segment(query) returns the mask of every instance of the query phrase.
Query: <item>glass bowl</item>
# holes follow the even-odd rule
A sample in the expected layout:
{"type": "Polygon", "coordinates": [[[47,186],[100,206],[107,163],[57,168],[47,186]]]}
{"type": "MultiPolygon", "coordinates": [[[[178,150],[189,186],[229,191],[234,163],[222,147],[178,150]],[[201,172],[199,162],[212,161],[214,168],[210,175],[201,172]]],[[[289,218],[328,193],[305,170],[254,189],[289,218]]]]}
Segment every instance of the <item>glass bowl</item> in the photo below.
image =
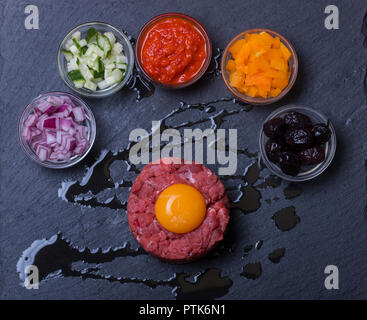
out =
{"type": "Polygon", "coordinates": [[[94,143],[96,135],[96,124],[94,116],[91,110],[87,104],[82,100],[68,93],[62,92],[50,92],[41,95],[36,98],[30,102],[23,112],[20,118],[18,126],[18,135],[19,141],[24,151],[29,158],[40,165],[48,168],[57,169],[61,169],[70,167],[78,163],[85,158],[91,149],[94,143]],[[70,98],[76,105],[83,107],[87,117],[83,125],[86,125],[88,128],[88,136],[89,146],[87,147],[82,155],[76,155],[71,157],[69,161],[51,161],[47,160],[42,162],[26,140],[23,136],[24,123],[29,115],[33,112],[34,108],[40,101],[45,100],[51,96],[66,96],[70,98]]]}
{"type": "Polygon", "coordinates": [[[142,28],[139,33],[136,43],[135,50],[135,55],[137,63],[139,69],[148,80],[154,84],[161,87],[169,89],[177,89],[186,87],[198,81],[204,74],[208,68],[210,64],[212,55],[212,47],[210,39],[208,34],[203,26],[195,19],[187,15],[179,13],[165,13],[157,16],[148,21],[142,28]],[[170,17],[175,17],[187,20],[195,26],[197,30],[201,33],[205,40],[206,45],[207,53],[204,63],[199,72],[193,78],[186,82],[181,84],[166,84],[158,81],[149,76],[147,72],[144,69],[141,62],[140,53],[142,44],[142,40],[149,29],[158,21],[170,17]]]}
{"type": "Polygon", "coordinates": [[[298,182],[310,180],[318,176],[323,173],[333,160],[336,150],[337,143],[335,130],[330,120],[323,114],[313,109],[307,107],[294,105],[287,105],[276,110],[267,117],[261,126],[259,140],[259,146],[262,159],[267,168],[274,174],[287,181],[298,182]],[[301,171],[297,176],[293,176],[283,173],[278,164],[271,162],[268,158],[265,151],[265,145],[269,138],[263,133],[263,125],[269,120],[276,117],[282,117],[287,113],[294,111],[299,112],[308,116],[312,120],[313,124],[320,123],[327,123],[331,132],[331,136],[329,140],[323,147],[325,151],[325,160],[321,163],[314,166],[302,166],[301,171]]]}
{"type": "Polygon", "coordinates": [[[235,97],[244,102],[249,104],[256,105],[265,105],[273,103],[279,100],[285,96],[290,90],[293,86],[296,80],[298,73],[298,58],[295,50],[288,40],[278,33],[274,31],[267,29],[251,29],[243,32],[237,35],[227,46],[222,56],[221,63],[221,69],[222,77],[226,85],[229,90],[235,97]],[[259,33],[266,32],[273,37],[279,37],[280,41],[289,49],[292,55],[289,62],[289,66],[291,71],[288,84],[278,96],[265,98],[259,97],[252,97],[240,92],[235,88],[230,85],[229,76],[229,72],[226,67],[227,63],[232,57],[232,56],[229,50],[237,41],[245,38],[247,34],[259,33]]]}
{"type": "Polygon", "coordinates": [[[64,38],[61,42],[58,49],[57,59],[59,74],[66,85],[71,89],[81,95],[90,98],[101,98],[109,96],[115,93],[125,86],[132,76],[134,64],[134,52],[131,44],[127,36],[116,28],[106,23],[100,22],[88,22],[80,25],[71,30],[64,38]],[[70,39],[73,33],[77,31],[81,32],[81,38],[85,38],[88,28],[94,27],[98,31],[103,32],[111,32],[115,35],[116,41],[122,44],[124,53],[127,59],[127,67],[125,76],[122,81],[107,88],[95,91],[85,88],[76,88],[74,84],[69,77],[67,73],[67,62],[61,50],[65,47],[66,42],[70,39]]]}

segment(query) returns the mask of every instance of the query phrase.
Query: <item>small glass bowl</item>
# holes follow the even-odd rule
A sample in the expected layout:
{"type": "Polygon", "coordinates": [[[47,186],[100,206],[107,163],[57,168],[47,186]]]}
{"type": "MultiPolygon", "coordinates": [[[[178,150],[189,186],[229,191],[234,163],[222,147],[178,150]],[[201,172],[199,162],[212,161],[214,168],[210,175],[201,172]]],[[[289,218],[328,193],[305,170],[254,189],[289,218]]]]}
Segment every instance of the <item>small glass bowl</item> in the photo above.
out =
{"type": "Polygon", "coordinates": [[[259,145],[261,156],[267,168],[274,174],[287,181],[298,182],[310,180],[318,176],[323,173],[333,160],[336,150],[337,143],[335,130],[330,120],[323,114],[313,109],[307,107],[294,105],[287,105],[276,110],[268,116],[261,126],[259,140],[259,145]],[[321,163],[314,166],[302,166],[301,171],[297,176],[286,175],[277,164],[270,161],[266,154],[265,148],[266,142],[270,139],[263,133],[263,125],[269,120],[276,117],[283,117],[286,113],[295,111],[307,115],[312,120],[313,124],[320,123],[328,124],[331,134],[330,140],[323,146],[325,153],[325,160],[321,163]]]}
{"type": "Polygon", "coordinates": [[[132,76],[134,64],[134,52],[131,44],[127,36],[116,28],[106,23],[100,22],[88,22],[80,25],[71,30],[64,38],[61,42],[58,49],[57,59],[59,74],[66,85],[71,89],[81,95],[90,98],[101,98],[109,96],[115,93],[125,86],[132,76]],[[123,47],[123,51],[127,59],[127,70],[124,79],[120,82],[102,90],[98,89],[95,91],[85,88],[76,88],[74,84],[67,74],[67,62],[61,50],[65,47],[66,42],[70,39],[73,33],[77,31],[81,32],[81,38],[85,37],[88,30],[91,26],[102,33],[107,32],[113,32],[117,42],[121,43],[123,47]]]}
{"type": "Polygon", "coordinates": [[[38,164],[45,167],[55,169],[61,169],[70,167],[78,163],[85,158],[91,149],[94,143],[96,135],[96,124],[94,116],[91,110],[87,104],[82,100],[68,93],[62,92],[50,92],[41,95],[36,98],[30,102],[23,112],[20,118],[18,126],[18,135],[19,141],[24,151],[28,157],[38,164]],[[24,123],[29,115],[32,113],[34,108],[40,101],[45,100],[51,96],[66,96],[70,98],[76,105],[84,108],[87,117],[84,124],[88,127],[88,137],[89,145],[82,155],[72,157],[69,161],[59,161],[55,162],[47,160],[42,162],[40,160],[35,152],[27,142],[23,136],[24,123]]]}
{"type": "Polygon", "coordinates": [[[295,50],[288,40],[278,33],[274,31],[267,29],[251,29],[243,32],[237,35],[227,46],[222,56],[221,65],[221,69],[222,77],[226,85],[229,90],[235,97],[244,102],[249,104],[256,105],[265,105],[273,103],[279,100],[285,96],[290,90],[293,86],[296,80],[298,73],[298,58],[295,50]],[[288,84],[278,96],[265,98],[259,97],[252,97],[240,92],[235,88],[230,85],[229,76],[229,72],[226,67],[228,60],[232,59],[232,56],[229,50],[237,41],[245,38],[247,34],[259,33],[266,32],[273,37],[279,37],[280,41],[289,49],[292,55],[290,59],[289,64],[291,71],[288,84]]]}
{"type": "Polygon", "coordinates": [[[210,64],[212,55],[212,47],[210,39],[208,34],[203,26],[195,19],[187,15],[179,13],[165,13],[154,17],[145,24],[140,31],[136,42],[135,51],[135,56],[137,63],[139,69],[148,80],[154,84],[161,87],[169,89],[177,89],[186,87],[191,85],[199,80],[204,74],[208,68],[210,64]],[[184,83],[180,84],[166,84],[158,81],[149,76],[147,72],[144,69],[140,57],[140,53],[142,44],[142,40],[149,29],[157,22],[165,18],[169,18],[171,17],[175,17],[187,20],[195,26],[200,33],[201,33],[205,40],[207,51],[207,55],[203,65],[199,72],[190,80],[184,83]]]}

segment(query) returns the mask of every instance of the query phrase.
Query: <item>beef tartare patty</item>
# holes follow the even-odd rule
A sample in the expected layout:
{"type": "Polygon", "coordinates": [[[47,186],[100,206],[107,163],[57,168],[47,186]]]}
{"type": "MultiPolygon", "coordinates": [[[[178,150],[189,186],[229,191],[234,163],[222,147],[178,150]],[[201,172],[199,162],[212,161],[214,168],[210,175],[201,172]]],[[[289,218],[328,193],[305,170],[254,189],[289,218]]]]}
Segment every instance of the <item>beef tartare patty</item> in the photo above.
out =
{"type": "Polygon", "coordinates": [[[188,262],[202,257],[222,239],[229,220],[229,201],[223,184],[213,172],[201,164],[191,163],[185,163],[181,159],[177,165],[177,158],[174,164],[171,158],[161,159],[160,164],[150,163],[144,168],[133,184],[127,205],[129,227],[134,237],[146,251],[157,257],[170,262],[179,263],[188,262]],[[155,204],[161,192],[175,184],[185,184],[196,188],[205,199],[206,209],[204,220],[196,229],[186,233],[174,233],[166,229],[158,222],[155,212],[155,204]]]}

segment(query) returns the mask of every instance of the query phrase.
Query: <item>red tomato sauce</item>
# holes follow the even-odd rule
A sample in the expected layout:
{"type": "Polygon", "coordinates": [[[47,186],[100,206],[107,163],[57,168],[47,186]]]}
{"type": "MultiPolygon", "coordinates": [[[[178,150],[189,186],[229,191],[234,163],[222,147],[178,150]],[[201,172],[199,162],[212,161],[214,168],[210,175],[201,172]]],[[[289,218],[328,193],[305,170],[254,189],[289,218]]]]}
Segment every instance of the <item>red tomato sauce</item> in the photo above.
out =
{"type": "Polygon", "coordinates": [[[172,85],[185,83],[195,77],[201,69],[207,56],[207,51],[205,39],[201,32],[190,22],[183,18],[169,17],[158,21],[149,28],[143,37],[140,53],[140,59],[145,72],[153,79],[164,84],[172,85]]]}

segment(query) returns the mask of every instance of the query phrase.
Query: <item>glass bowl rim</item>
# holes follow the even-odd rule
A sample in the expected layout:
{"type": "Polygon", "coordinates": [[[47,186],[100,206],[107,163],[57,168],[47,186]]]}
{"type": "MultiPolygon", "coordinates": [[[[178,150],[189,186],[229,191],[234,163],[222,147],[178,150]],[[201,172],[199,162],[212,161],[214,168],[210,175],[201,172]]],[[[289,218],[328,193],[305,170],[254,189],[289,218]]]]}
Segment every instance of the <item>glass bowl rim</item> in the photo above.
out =
{"type": "Polygon", "coordinates": [[[80,162],[85,158],[92,148],[94,144],[96,136],[96,123],[94,115],[90,107],[85,101],[78,97],[73,95],[73,94],[61,91],[51,91],[44,93],[40,94],[35,98],[27,104],[20,116],[18,123],[18,140],[23,150],[27,157],[36,163],[44,167],[54,169],[62,169],[71,167],[80,162]],[[91,129],[89,141],[89,145],[83,154],[68,162],[56,163],[49,161],[41,162],[43,161],[38,160],[36,156],[32,157],[30,154],[32,151],[35,156],[35,153],[24,139],[22,134],[24,125],[25,117],[32,108],[34,108],[33,104],[36,102],[53,95],[65,95],[70,97],[78,101],[89,113],[92,118],[88,120],[91,122],[91,129]],[[31,151],[27,150],[30,149],[31,151]]]}
{"type": "Polygon", "coordinates": [[[273,30],[264,28],[255,28],[243,31],[235,36],[228,44],[225,49],[222,56],[221,61],[221,70],[222,78],[227,88],[235,97],[244,102],[249,104],[256,105],[266,105],[274,103],[278,101],[288,94],[292,88],[297,78],[298,74],[299,65],[298,58],[297,54],[293,46],[284,36],[273,30]],[[278,96],[274,97],[267,98],[251,97],[242,93],[241,93],[231,86],[230,86],[228,77],[226,76],[225,63],[226,58],[230,55],[229,48],[242,37],[249,33],[259,33],[261,32],[266,32],[273,36],[278,36],[282,43],[286,45],[291,52],[293,61],[290,79],[288,85],[282,91],[278,96]]]}
{"type": "Polygon", "coordinates": [[[153,17],[144,24],[141,28],[135,43],[135,59],[139,70],[149,81],[158,86],[168,89],[178,89],[186,87],[191,85],[198,81],[206,72],[210,64],[212,56],[212,44],[208,33],[204,27],[199,21],[192,17],[188,15],[182,13],[176,12],[166,12],[153,17]],[[207,49],[207,55],[204,63],[200,71],[190,80],[186,82],[181,84],[177,84],[173,85],[165,84],[154,79],[147,74],[142,65],[140,59],[140,55],[138,51],[139,44],[145,32],[158,21],[169,17],[178,17],[186,20],[193,24],[204,37],[207,49]]]}
{"type": "Polygon", "coordinates": [[[101,98],[109,96],[115,93],[124,87],[128,82],[133,74],[133,70],[135,61],[134,50],[128,36],[121,31],[117,28],[112,25],[105,22],[97,21],[92,21],[84,23],[78,25],[72,29],[64,36],[59,45],[57,53],[57,62],[59,74],[66,86],[75,92],[85,97],[92,98],[101,98]],[[77,88],[66,80],[68,76],[67,77],[66,69],[61,67],[62,50],[66,42],[70,38],[72,34],[78,30],[83,27],[100,26],[107,29],[111,29],[121,37],[125,43],[128,48],[128,53],[125,55],[130,57],[129,58],[127,69],[124,79],[118,84],[102,90],[92,91],[88,92],[84,90],[77,88]]]}
{"type": "Polygon", "coordinates": [[[270,172],[287,181],[294,182],[301,182],[310,180],[315,178],[322,174],[329,166],[334,158],[336,151],[337,144],[336,135],[335,129],[330,119],[322,113],[312,108],[300,105],[293,104],[289,104],[276,109],[270,114],[266,118],[261,125],[259,137],[259,146],[261,157],[265,165],[269,170],[270,172]],[[305,110],[319,119],[322,119],[322,122],[328,123],[331,132],[331,136],[329,141],[327,142],[326,147],[331,149],[327,152],[325,160],[321,163],[315,166],[309,174],[299,176],[294,176],[288,175],[282,172],[277,164],[272,163],[268,158],[265,151],[265,143],[262,142],[264,138],[270,139],[265,136],[263,129],[263,125],[269,120],[280,115],[292,111],[297,111],[301,113],[305,110]]]}

